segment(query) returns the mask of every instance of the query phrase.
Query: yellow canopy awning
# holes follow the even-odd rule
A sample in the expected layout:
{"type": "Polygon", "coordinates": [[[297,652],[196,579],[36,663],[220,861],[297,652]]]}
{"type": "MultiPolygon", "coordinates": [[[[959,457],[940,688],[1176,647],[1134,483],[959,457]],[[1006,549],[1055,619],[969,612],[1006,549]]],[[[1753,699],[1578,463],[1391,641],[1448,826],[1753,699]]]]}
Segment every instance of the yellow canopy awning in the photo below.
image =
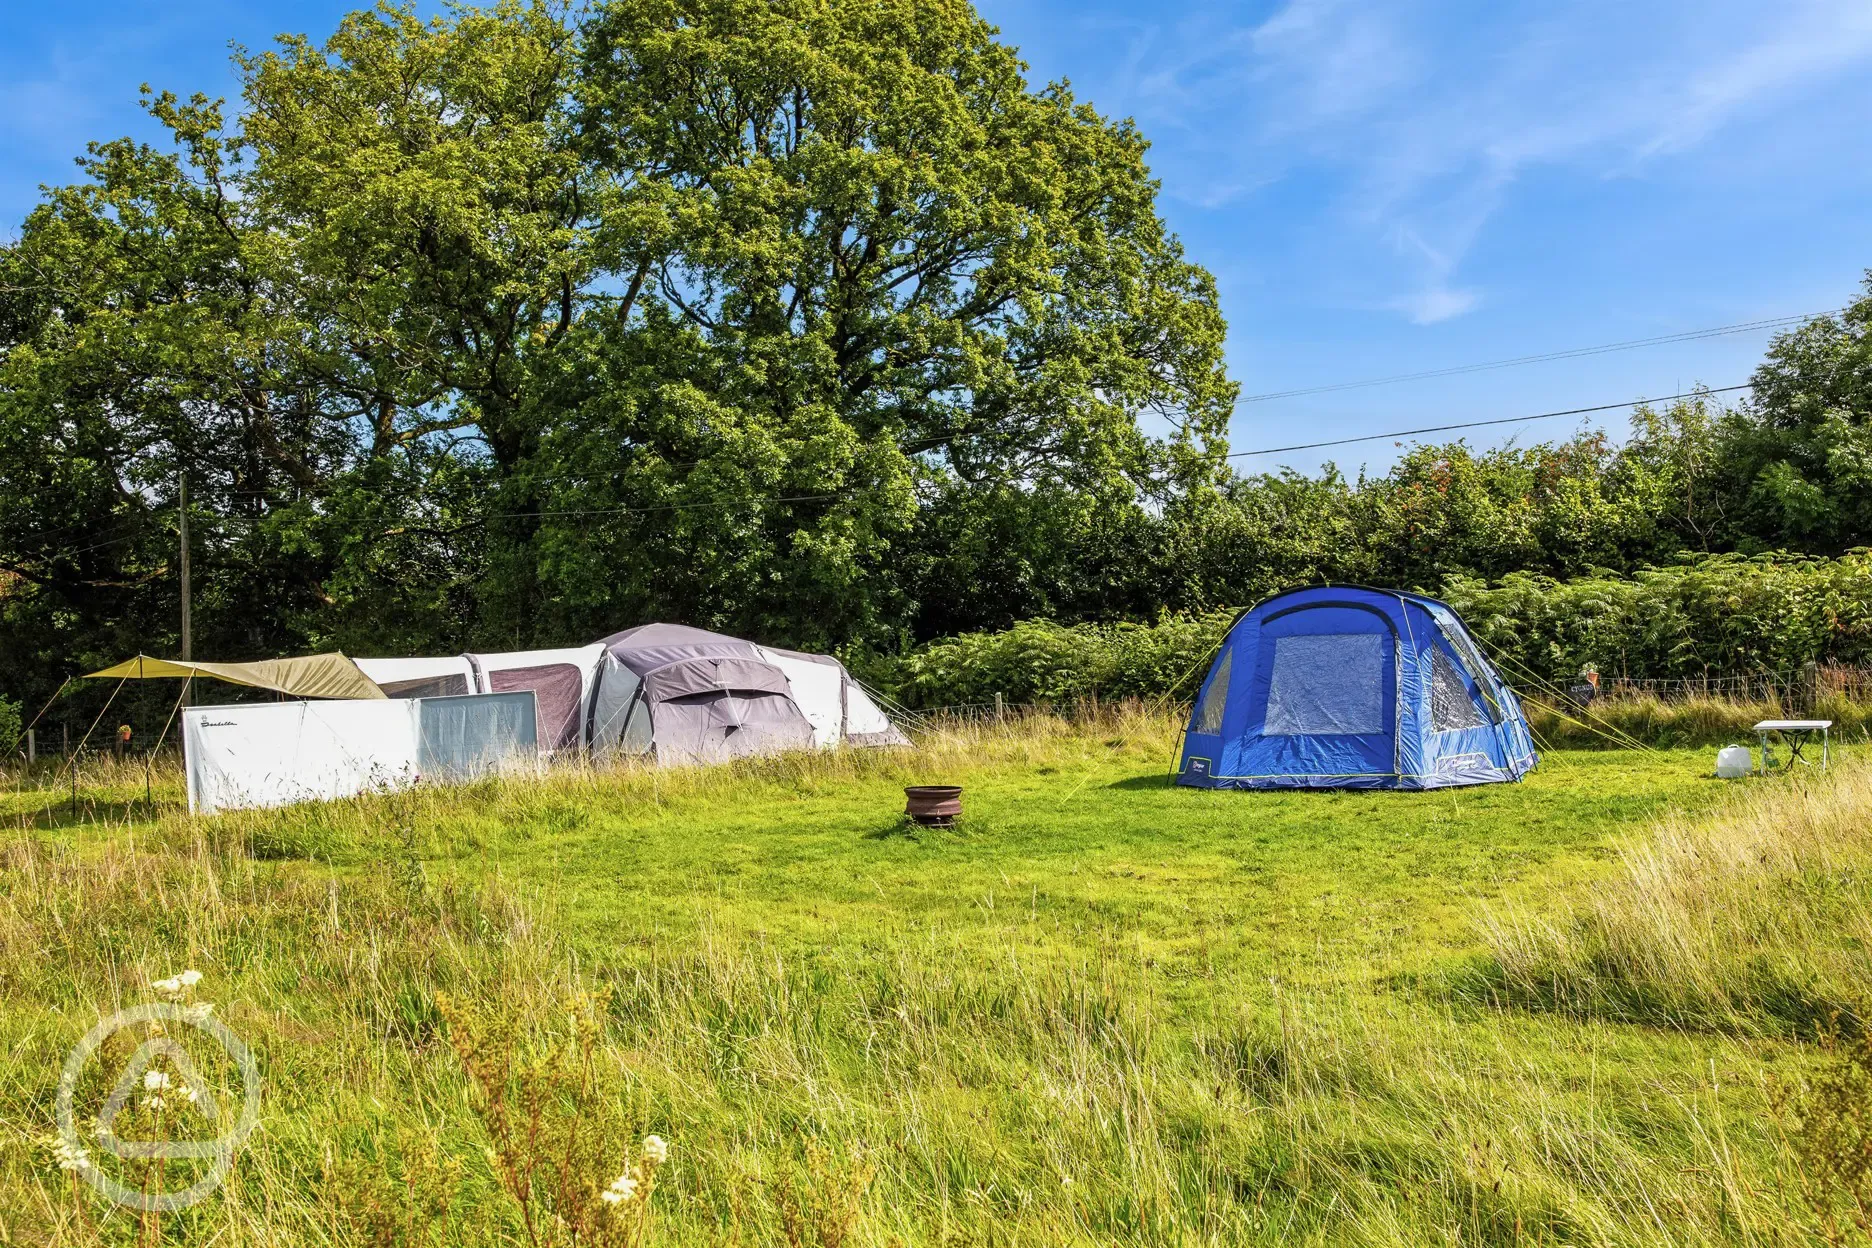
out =
{"type": "Polygon", "coordinates": [[[263,660],[244,663],[221,663],[165,660],[143,655],[87,675],[91,678],[147,679],[152,678],[204,676],[247,686],[269,689],[300,697],[342,699],[384,699],[387,695],[349,658],[338,651],[301,657],[263,660]]]}

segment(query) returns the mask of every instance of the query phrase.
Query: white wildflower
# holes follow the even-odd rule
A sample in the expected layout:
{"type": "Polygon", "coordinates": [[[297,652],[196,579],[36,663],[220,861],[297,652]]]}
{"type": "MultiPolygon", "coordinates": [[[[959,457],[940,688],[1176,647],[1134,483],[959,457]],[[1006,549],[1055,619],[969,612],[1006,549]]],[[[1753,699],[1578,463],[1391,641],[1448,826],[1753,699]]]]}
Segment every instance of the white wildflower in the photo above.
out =
{"type": "Polygon", "coordinates": [[[82,1173],[92,1168],[87,1150],[79,1146],[62,1136],[54,1136],[48,1140],[56,1161],[62,1171],[74,1173],[82,1173]]]}
{"type": "Polygon", "coordinates": [[[151,986],[159,995],[172,1002],[179,1001],[188,995],[203,977],[200,971],[192,969],[187,969],[177,974],[164,979],[153,981],[151,986]]]}
{"type": "Polygon", "coordinates": [[[669,1144],[661,1137],[653,1134],[645,1137],[642,1146],[645,1161],[654,1166],[659,1166],[667,1162],[669,1154],[669,1144]]]}
{"type": "Polygon", "coordinates": [[[166,1105],[164,1094],[173,1085],[170,1076],[165,1072],[157,1070],[151,1070],[144,1072],[143,1085],[146,1093],[145,1100],[146,1107],[153,1111],[161,1111],[166,1105]]]}
{"type": "Polygon", "coordinates": [[[601,1193],[601,1200],[610,1205],[618,1205],[628,1203],[635,1198],[639,1185],[637,1179],[629,1174],[624,1174],[615,1179],[609,1188],[601,1193]]]}

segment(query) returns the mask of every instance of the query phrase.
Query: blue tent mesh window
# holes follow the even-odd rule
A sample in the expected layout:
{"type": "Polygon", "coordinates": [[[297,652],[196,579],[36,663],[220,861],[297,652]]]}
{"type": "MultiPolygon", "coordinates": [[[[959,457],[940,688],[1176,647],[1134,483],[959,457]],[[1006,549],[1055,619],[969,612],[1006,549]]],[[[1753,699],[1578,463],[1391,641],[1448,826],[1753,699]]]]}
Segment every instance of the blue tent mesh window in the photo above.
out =
{"type": "Polygon", "coordinates": [[[1275,640],[1264,732],[1268,735],[1343,735],[1387,733],[1383,716],[1384,638],[1374,633],[1287,636],[1275,640]]]}
{"type": "Polygon", "coordinates": [[[1225,651],[1201,700],[1194,721],[1193,732],[1200,734],[1219,734],[1222,727],[1223,715],[1226,704],[1232,663],[1232,650],[1225,651]]]}
{"type": "Polygon", "coordinates": [[[1452,632],[1447,629],[1441,629],[1447,639],[1460,653],[1474,675],[1489,715],[1495,723],[1502,723],[1507,717],[1506,710],[1499,703],[1490,686],[1490,680],[1485,674],[1489,669],[1474,640],[1466,632],[1459,630],[1452,632]]]}
{"type": "Polygon", "coordinates": [[[1465,684],[1454,660],[1441,647],[1433,647],[1431,669],[1431,701],[1433,730],[1438,732],[1487,726],[1488,720],[1465,684]]]}

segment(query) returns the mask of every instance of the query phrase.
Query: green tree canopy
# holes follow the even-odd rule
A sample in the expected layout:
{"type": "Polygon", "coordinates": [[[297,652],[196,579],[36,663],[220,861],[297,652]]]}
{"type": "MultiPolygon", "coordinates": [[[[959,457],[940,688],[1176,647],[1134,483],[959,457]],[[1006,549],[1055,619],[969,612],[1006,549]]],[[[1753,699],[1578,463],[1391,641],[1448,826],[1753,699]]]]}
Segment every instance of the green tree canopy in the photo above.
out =
{"type": "Polygon", "coordinates": [[[426,21],[404,6],[351,13],[326,41],[284,36],[271,51],[238,54],[239,104],[149,94],[172,150],[121,141],[93,146],[75,185],[54,189],[0,254],[0,567],[10,575],[4,618],[81,654],[173,644],[176,495],[187,479],[195,522],[202,649],[256,654],[333,643],[360,651],[562,641],[658,617],[729,627],[796,644],[882,642],[914,626],[928,575],[947,555],[918,540],[926,516],[981,508],[1030,516],[1013,537],[1030,543],[1104,507],[1133,514],[1214,479],[1230,404],[1214,284],[1164,229],[1136,128],[1103,118],[1061,84],[1030,88],[1018,58],[966,4],[696,2],[600,6],[575,16],[547,4],[504,0],[426,21]]]}
{"type": "Polygon", "coordinates": [[[1750,396],[1726,425],[1724,453],[1719,469],[1729,508],[1729,538],[1741,546],[1756,550],[1782,548],[1828,554],[1872,543],[1872,272],[1867,273],[1863,295],[1838,314],[1820,317],[1777,337],[1752,378],[1750,396]]]}

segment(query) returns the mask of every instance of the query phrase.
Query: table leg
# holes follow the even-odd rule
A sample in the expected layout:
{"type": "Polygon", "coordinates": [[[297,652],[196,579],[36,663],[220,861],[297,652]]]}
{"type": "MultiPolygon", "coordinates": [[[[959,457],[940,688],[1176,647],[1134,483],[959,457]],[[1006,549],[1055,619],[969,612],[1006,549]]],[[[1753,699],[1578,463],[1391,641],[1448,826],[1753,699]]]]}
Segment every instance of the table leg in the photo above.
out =
{"type": "Polygon", "coordinates": [[[1765,732],[1758,733],[1761,752],[1760,774],[1769,774],[1773,766],[1769,735],[1765,732]]]}

